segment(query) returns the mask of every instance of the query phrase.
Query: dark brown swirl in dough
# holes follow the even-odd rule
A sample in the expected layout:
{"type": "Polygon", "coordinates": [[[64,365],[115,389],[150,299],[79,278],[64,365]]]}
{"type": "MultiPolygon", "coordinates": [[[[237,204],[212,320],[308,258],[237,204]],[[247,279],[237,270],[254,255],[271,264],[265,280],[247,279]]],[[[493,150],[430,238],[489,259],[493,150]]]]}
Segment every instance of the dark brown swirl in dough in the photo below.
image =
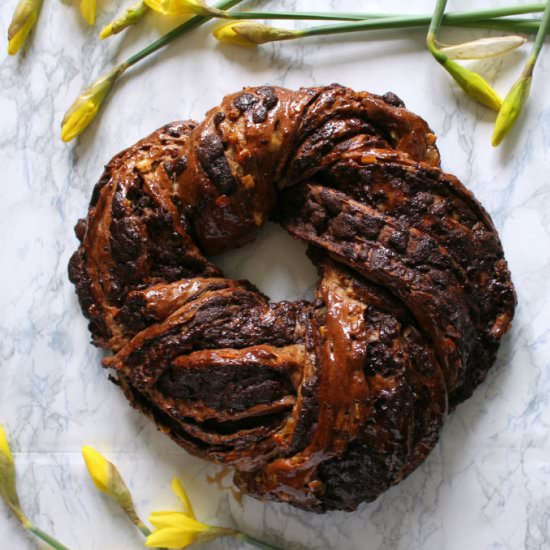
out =
{"type": "Polygon", "coordinates": [[[379,96],[333,85],[294,91],[273,87],[248,88],[227,97],[198,124],[192,121],[170,123],[112,159],[93,192],[88,215],[75,227],[81,245],[70,260],[69,272],[96,345],[112,352],[103,363],[112,370],[128,399],[190,453],[236,468],[235,481],[244,492],[260,498],[283,501],[310,510],[355,509],[360,502],[371,500],[414,470],[434,447],[446,412],[471,395],[493,364],[499,341],[511,324],[516,300],[498,236],[488,215],[470,192],[454,177],[441,171],[434,135],[423,120],[407,110],[394,94],[379,96]],[[295,237],[309,244],[309,255],[320,274],[313,301],[272,302],[247,281],[228,280],[206,257],[249,243],[267,219],[276,220],[295,237]]]}

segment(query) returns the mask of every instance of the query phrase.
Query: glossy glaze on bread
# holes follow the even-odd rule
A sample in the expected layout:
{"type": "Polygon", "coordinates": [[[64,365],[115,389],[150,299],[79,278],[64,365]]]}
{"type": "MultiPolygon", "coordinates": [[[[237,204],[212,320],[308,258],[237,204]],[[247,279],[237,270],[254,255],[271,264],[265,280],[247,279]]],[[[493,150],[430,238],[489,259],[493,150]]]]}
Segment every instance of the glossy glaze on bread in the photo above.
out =
{"type": "Polygon", "coordinates": [[[498,236],[486,211],[455,177],[441,171],[434,135],[422,119],[407,110],[394,94],[379,96],[334,85],[295,91],[273,87],[248,88],[227,97],[198,124],[192,121],[170,123],[112,159],[93,192],[88,215],[75,228],[81,244],[68,267],[95,344],[113,353],[104,359],[132,404],[150,416],[160,428],[192,454],[236,468],[235,481],[244,492],[259,498],[283,501],[316,512],[332,509],[354,510],[360,502],[371,500],[414,470],[435,445],[445,414],[471,394],[493,364],[499,341],[511,324],[516,299],[498,236]],[[309,256],[320,271],[314,301],[271,302],[248,281],[228,280],[206,257],[249,243],[267,219],[276,220],[294,236],[310,244],[309,256]]]}

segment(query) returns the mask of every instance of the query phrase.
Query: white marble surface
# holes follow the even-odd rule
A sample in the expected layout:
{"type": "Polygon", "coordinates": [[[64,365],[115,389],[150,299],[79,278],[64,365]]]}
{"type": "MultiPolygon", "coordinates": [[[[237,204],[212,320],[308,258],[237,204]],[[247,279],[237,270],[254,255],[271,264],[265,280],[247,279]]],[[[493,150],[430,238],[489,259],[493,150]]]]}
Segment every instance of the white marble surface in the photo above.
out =
{"type": "MultiPolygon", "coordinates": [[[[15,452],[22,503],[31,518],[74,550],[139,549],[143,542],[118,511],[93,489],[78,451],[83,444],[93,444],[118,464],[134,493],[141,514],[178,505],[168,486],[174,473],[182,477],[202,517],[238,525],[282,547],[297,549],[373,550],[416,549],[428,550],[549,549],[550,543],[550,47],[544,51],[536,72],[529,108],[505,145],[497,151],[489,146],[493,115],[463,96],[423,49],[423,33],[405,32],[342,37],[266,46],[256,51],[217,47],[205,29],[200,29],[124,77],[99,118],[79,141],[66,146],[58,136],[63,112],[81,88],[114,59],[121,59],[168,26],[157,17],[123,37],[99,44],[94,31],[82,25],[75,6],[55,0],[46,0],[37,32],[24,56],[0,60],[0,140],[3,180],[0,205],[0,421],[7,429],[15,452]],[[217,469],[187,455],[132,409],[99,366],[100,353],[88,343],[87,327],[66,274],[67,261],[76,245],[71,226],[86,210],[91,190],[105,162],[116,152],[172,118],[199,117],[225,94],[250,84],[272,83],[292,87],[337,82],[360,89],[397,92],[410,108],[426,118],[439,136],[444,168],[462,178],[488,208],[499,228],[520,301],[512,332],[503,344],[497,364],[482,387],[448,419],[438,446],[423,466],[397,487],[351,514],[331,513],[320,517],[275,504],[263,504],[245,497],[242,508],[229,493],[205,481],[217,469]]],[[[314,281],[313,271],[303,256],[303,248],[277,228],[268,227],[255,244],[221,259],[230,276],[249,277],[274,298],[301,296],[314,281]]],[[[290,9],[321,9],[430,11],[433,1],[299,1],[267,2],[290,9]]],[[[4,506],[0,506],[0,549],[33,549],[36,544],[22,532],[4,506]]],[[[524,60],[527,49],[483,68],[499,90],[506,91],[524,60]]],[[[0,4],[0,34],[5,37],[15,0],[0,4]]],[[[511,2],[457,0],[449,3],[456,10],[511,2]]],[[[105,23],[118,9],[119,2],[100,2],[99,23],[105,23]]],[[[218,541],[208,548],[238,548],[236,542],[218,541]]],[[[449,34],[449,39],[477,34],[449,34]]]]}

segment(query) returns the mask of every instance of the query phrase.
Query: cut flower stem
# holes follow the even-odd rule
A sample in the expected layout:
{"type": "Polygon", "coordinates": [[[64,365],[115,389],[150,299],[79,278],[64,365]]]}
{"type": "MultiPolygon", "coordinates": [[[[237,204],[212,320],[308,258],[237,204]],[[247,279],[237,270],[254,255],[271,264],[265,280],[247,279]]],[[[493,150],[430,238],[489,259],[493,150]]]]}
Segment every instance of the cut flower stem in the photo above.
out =
{"type": "MultiPolygon", "coordinates": [[[[378,13],[362,13],[358,14],[346,13],[310,12],[243,12],[231,11],[226,14],[235,20],[258,19],[294,19],[341,20],[342,22],[329,25],[323,25],[289,31],[282,29],[273,29],[280,31],[271,33],[268,41],[297,39],[311,36],[328,35],[371,30],[394,29],[410,27],[427,27],[432,19],[426,15],[401,15],[389,16],[378,13]]],[[[541,23],[538,19],[509,18],[505,19],[500,18],[515,15],[540,12],[544,10],[545,4],[534,3],[521,6],[441,14],[439,25],[486,28],[526,33],[536,33],[541,23]]],[[[166,46],[174,40],[212,19],[210,15],[197,15],[157,39],[147,46],[129,57],[113,69],[117,77],[133,65],[166,46]]],[[[65,141],[72,139],[82,132],[95,116],[106,96],[110,94],[110,88],[95,108],[94,113],[88,113],[88,120],[75,124],[78,131],[69,132],[64,127],[65,141]]],[[[218,10],[228,10],[238,4],[241,0],[224,0],[212,6],[218,10]]],[[[454,78],[460,83],[464,76],[462,68],[456,67],[449,61],[448,72],[455,70],[454,78]]],[[[496,104],[497,98],[493,98],[493,109],[496,104]]]]}
{"type": "MultiPolygon", "coordinates": [[[[413,15],[378,13],[318,12],[246,12],[230,11],[229,16],[233,19],[258,19],[281,20],[307,20],[346,21],[362,21],[370,19],[383,19],[397,17],[421,18],[427,26],[431,20],[431,15],[413,15]]],[[[442,21],[443,25],[476,21],[509,16],[543,12],[545,8],[545,3],[535,3],[518,6],[463,12],[449,12],[445,14],[442,21]]]]}

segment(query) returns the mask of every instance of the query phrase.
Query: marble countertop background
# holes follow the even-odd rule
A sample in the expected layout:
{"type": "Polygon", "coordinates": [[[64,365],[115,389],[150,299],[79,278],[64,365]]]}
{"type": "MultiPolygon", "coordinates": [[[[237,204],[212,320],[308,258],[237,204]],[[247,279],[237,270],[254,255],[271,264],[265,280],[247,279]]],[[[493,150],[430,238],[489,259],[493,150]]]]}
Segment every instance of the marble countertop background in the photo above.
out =
{"type": "MultiPolygon", "coordinates": [[[[68,145],[61,142],[59,127],[62,114],[81,89],[116,59],[122,59],[168,27],[158,16],[124,35],[102,43],[96,39],[97,29],[117,12],[123,3],[100,1],[99,25],[92,30],[81,23],[76,6],[56,0],[46,0],[38,28],[24,56],[0,59],[0,142],[3,179],[0,204],[0,422],[6,427],[15,453],[22,503],[30,518],[74,550],[122,550],[142,547],[142,540],[119,511],[96,491],[86,473],[80,453],[82,444],[93,444],[117,464],[133,491],[140,514],[178,507],[169,485],[175,473],[183,478],[201,518],[237,525],[285,549],[421,550],[549,549],[550,541],[550,44],[540,58],[527,111],[503,147],[494,151],[489,144],[494,115],[465,97],[423,49],[423,32],[406,31],[348,36],[269,45],[253,51],[218,46],[203,27],[124,76],[102,113],[81,139],[68,145]],[[444,168],[460,177],[488,208],[499,230],[518,293],[519,305],[513,327],[485,384],[446,421],[439,446],[416,472],[373,503],[362,505],[357,512],[316,516],[277,504],[264,504],[245,497],[241,506],[231,495],[229,475],[219,485],[206,481],[220,469],[189,456],[156,430],[150,422],[131,409],[100,366],[100,352],[93,347],[66,272],[67,260],[77,244],[71,227],[85,213],[93,184],[112,155],[166,122],[177,118],[199,118],[224,95],[246,85],[273,84],[295,87],[335,82],[380,93],[392,90],[405,100],[409,108],[426,118],[439,137],[444,168]]],[[[301,244],[293,241],[279,227],[269,226],[254,244],[219,259],[229,276],[249,278],[275,299],[301,297],[316,280],[301,244]]],[[[291,0],[259,4],[275,8],[430,12],[434,3],[429,0],[392,2],[291,0]]],[[[481,66],[498,90],[505,92],[518,73],[528,49],[481,66]]],[[[13,550],[37,548],[2,504],[0,508],[0,548],[13,550]]],[[[454,0],[448,8],[454,10],[511,4],[495,1],[454,0]]],[[[0,31],[4,41],[15,0],[0,5],[0,31]]],[[[206,546],[212,549],[238,549],[235,541],[217,541],[206,546]]],[[[446,33],[449,41],[480,34],[470,31],[446,33]]]]}

